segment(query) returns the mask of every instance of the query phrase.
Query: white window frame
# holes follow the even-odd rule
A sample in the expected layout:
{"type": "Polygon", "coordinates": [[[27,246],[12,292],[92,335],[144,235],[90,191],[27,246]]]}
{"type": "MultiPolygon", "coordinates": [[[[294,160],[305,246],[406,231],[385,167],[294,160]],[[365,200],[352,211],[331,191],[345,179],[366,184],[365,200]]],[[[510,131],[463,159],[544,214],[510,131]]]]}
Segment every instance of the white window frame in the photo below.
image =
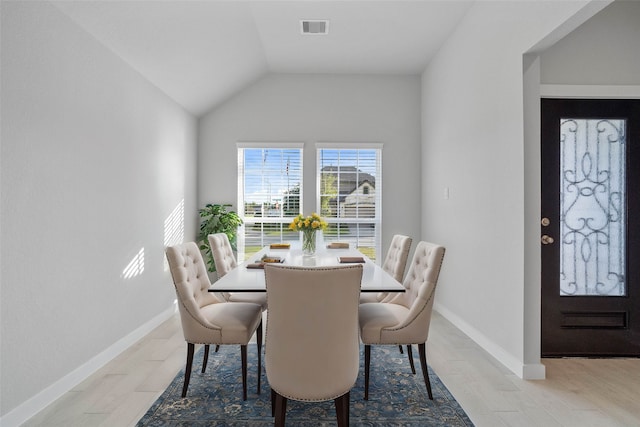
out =
{"type": "Polygon", "coordinates": [[[293,218],[281,216],[277,217],[261,216],[258,221],[253,217],[247,218],[245,210],[245,205],[244,182],[245,174],[244,155],[245,149],[269,149],[300,150],[300,174],[299,213],[303,213],[303,193],[304,143],[292,142],[237,142],[237,149],[238,172],[237,181],[237,192],[238,198],[237,203],[238,209],[238,214],[242,219],[244,224],[239,227],[237,245],[238,262],[244,261],[245,257],[245,234],[246,226],[259,222],[260,223],[288,224],[293,218]],[[282,218],[287,218],[285,222],[282,218]]]}
{"type": "MultiPolygon", "coordinates": [[[[374,218],[352,218],[344,217],[332,218],[322,217],[329,223],[339,223],[352,224],[373,223],[375,227],[374,243],[375,257],[375,262],[380,264],[382,255],[381,249],[382,233],[382,195],[383,191],[382,180],[382,161],[383,143],[329,142],[316,142],[316,212],[321,213],[321,158],[320,151],[325,149],[338,150],[375,150],[377,155],[376,161],[375,190],[375,214],[374,218]]],[[[360,236],[355,236],[355,245],[360,240],[360,236]]],[[[331,237],[325,236],[324,241],[331,241],[331,237]]]]}

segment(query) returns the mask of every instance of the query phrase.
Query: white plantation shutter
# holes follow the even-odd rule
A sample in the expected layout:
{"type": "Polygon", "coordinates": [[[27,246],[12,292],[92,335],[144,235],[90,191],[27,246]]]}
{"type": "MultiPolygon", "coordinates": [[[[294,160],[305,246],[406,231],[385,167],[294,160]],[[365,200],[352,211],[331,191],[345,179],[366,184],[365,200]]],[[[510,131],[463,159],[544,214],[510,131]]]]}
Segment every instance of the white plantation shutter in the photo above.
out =
{"type": "Polygon", "coordinates": [[[374,260],[379,257],[381,240],[382,158],[382,144],[355,144],[317,143],[317,212],[330,224],[324,234],[324,241],[339,241],[348,242],[374,260]]]}
{"type": "Polygon", "coordinates": [[[238,256],[239,262],[268,244],[298,239],[298,233],[287,230],[291,219],[302,212],[302,144],[280,143],[238,143],[238,213],[245,223],[238,232],[238,256]]]}

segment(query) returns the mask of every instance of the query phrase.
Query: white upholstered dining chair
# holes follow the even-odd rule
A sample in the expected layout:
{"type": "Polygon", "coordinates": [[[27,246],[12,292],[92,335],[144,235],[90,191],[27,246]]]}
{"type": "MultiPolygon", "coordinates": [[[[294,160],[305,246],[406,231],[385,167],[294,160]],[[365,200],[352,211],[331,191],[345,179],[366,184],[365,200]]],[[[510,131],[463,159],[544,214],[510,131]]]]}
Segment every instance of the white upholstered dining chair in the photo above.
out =
{"type": "Polygon", "coordinates": [[[358,376],[359,365],[358,313],[359,295],[363,269],[361,265],[354,265],[331,267],[290,267],[278,265],[266,265],[265,274],[269,313],[267,319],[265,351],[266,374],[272,391],[272,412],[275,416],[275,426],[284,426],[287,399],[311,402],[334,400],[339,426],[348,426],[350,392],[358,376]]]}
{"type": "Polygon", "coordinates": [[[186,396],[191,374],[195,344],[204,344],[206,348],[201,372],[205,372],[210,344],[220,345],[229,344],[240,345],[242,370],[243,400],[247,400],[247,344],[255,332],[257,336],[258,360],[258,383],[257,392],[260,393],[261,353],[262,341],[262,309],[260,305],[252,303],[223,302],[207,290],[211,285],[201,253],[195,242],[189,242],[166,248],[166,254],[175,287],[183,332],[187,347],[187,357],[182,397],[186,396]]]}
{"type": "MultiPolygon", "coordinates": [[[[224,233],[216,233],[208,236],[208,238],[215,265],[218,278],[221,278],[234,268],[237,268],[237,262],[227,235],[224,233]]],[[[258,293],[242,292],[235,293],[223,292],[222,295],[225,300],[229,302],[250,302],[261,305],[263,311],[267,309],[266,294],[263,292],[258,293]]]]}
{"type": "MultiPolygon", "coordinates": [[[[399,282],[402,283],[412,242],[412,238],[398,234],[393,236],[392,241],[385,257],[382,268],[399,282]]],[[[360,303],[377,302],[381,302],[394,296],[386,292],[373,293],[372,291],[367,293],[362,293],[360,299],[360,303]]]]}
{"type": "MultiPolygon", "coordinates": [[[[382,268],[399,282],[403,283],[404,274],[413,238],[403,235],[396,234],[393,238],[383,263],[382,268]]],[[[360,299],[360,303],[381,302],[387,302],[394,297],[394,293],[382,292],[377,293],[362,293],[360,299]]],[[[413,360],[412,348],[408,348],[408,355],[412,372],[415,375],[415,368],[413,360]]],[[[399,348],[400,353],[404,353],[401,344],[399,348]]]]}
{"type": "Polygon", "coordinates": [[[429,398],[433,399],[431,387],[428,375],[426,356],[426,346],[437,281],[445,251],[444,247],[436,244],[420,241],[417,246],[406,277],[403,282],[406,292],[397,294],[388,302],[368,303],[361,304],[359,308],[359,319],[361,339],[365,347],[365,401],[368,397],[371,350],[371,345],[407,345],[410,360],[413,365],[411,350],[412,343],[418,346],[423,375],[429,398]]]}

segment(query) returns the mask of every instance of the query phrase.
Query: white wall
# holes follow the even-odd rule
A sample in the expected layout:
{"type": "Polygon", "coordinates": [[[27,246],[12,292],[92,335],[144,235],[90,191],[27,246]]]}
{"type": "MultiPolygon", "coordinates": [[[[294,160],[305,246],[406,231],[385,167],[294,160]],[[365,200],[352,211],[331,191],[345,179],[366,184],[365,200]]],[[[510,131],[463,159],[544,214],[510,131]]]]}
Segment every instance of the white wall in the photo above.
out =
{"type": "Polygon", "coordinates": [[[419,76],[392,76],[273,74],[267,76],[200,119],[199,150],[199,204],[214,203],[232,203],[235,207],[237,200],[237,155],[236,142],[241,141],[267,141],[304,142],[304,209],[306,215],[315,209],[315,142],[383,142],[383,215],[382,250],[384,256],[394,234],[400,233],[412,236],[417,244],[420,234],[420,83],[419,76]]]}
{"type": "MultiPolygon", "coordinates": [[[[444,244],[447,248],[435,307],[520,377],[544,377],[544,369],[539,363],[539,345],[530,341],[540,337],[531,337],[531,325],[523,322],[539,322],[539,312],[531,313],[531,302],[524,299],[537,292],[524,285],[540,287],[526,278],[538,261],[539,251],[532,251],[530,238],[539,228],[539,214],[524,211],[536,205],[527,192],[533,189],[535,199],[535,182],[529,182],[538,165],[533,164],[533,172],[524,166],[540,160],[525,158],[525,153],[531,153],[530,146],[525,150],[524,97],[525,90],[523,54],[568,22],[576,26],[574,16],[589,2],[476,2],[456,31],[423,73],[422,87],[423,143],[423,238],[444,244]],[[449,188],[449,200],[443,197],[443,188],[449,188]]],[[[538,78],[538,72],[528,70],[527,78],[538,78]]]]}
{"type": "Polygon", "coordinates": [[[612,3],[591,19],[541,54],[541,80],[542,84],[567,85],[640,85],[640,57],[639,53],[640,33],[640,1],[619,1],[612,3]]]}
{"type": "Polygon", "coordinates": [[[196,227],[195,178],[196,120],[47,2],[2,2],[2,38],[1,255],[1,413],[4,426],[21,422],[73,385],[147,329],[171,313],[175,297],[169,274],[164,265],[165,221],[179,204],[184,201],[183,235],[192,240],[196,227]],[[136,269],[124,270],[142,249],[144,254],[136,269]]]}

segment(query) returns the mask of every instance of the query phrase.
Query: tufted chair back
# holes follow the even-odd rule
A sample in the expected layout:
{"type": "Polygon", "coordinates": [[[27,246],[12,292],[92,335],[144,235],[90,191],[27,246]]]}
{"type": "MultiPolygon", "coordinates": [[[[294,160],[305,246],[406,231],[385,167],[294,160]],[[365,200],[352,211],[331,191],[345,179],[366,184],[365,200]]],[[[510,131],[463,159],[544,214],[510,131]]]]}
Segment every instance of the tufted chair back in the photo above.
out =
{"type": "Polygon", "coordinates": [[[211,285],[201,253],[195,242],[189,242],[166,248],[166,254],[175,287],[183,332],[187,347],[187,356],[182,394],[184,399],[189,385],[196,344],[204,344],[204,355],[201,373],[205,373],[210,345],[239,344],[241,352],[242,386],[243,400],[247,400],[247,344],[255,332],[258,354],[258,382],[257,389],[260,394],[261,349],[262,339],[262,310],[260,304],[248,303],[230,303],[219,300],[213,293],[209,293],[208,289],[211,285]]]}
{"type": "Polygon", "coordinates": [[[414,342],[423,342],[427,340],[431,315],[434,299],[435,290],[445,251],[445,247],[432,243],[421,241],[417,246],[408,272],[403,283],[406,291],[395,295],[389,302],[406,307],[409,311],[406,317],[394,329],[407,328],[405,333],[413,337],[414,342]]]}
{"type": "Polygon", "coordinates": [[[382,266],[385,271],[394,277],[397,281],[402,283],[412,241],[410,237],[403,235],[394,235],[382,266]]]}
{"type": "MultiPolygon", "coordinates": [[[[237,267],[237,262],[232,249],[228,236],[224,233],[216,233],[208,236],[208,239],[216,268],[218,280],[237,267]]],[[[222,300],[229,302],[251,302],[261,305],[264,311],[267,307],[265,293],[252,293],[238,292],[232,293],[226,292],[216,293],[222,300]]]]}
{"type": "Polygon", "coordinates": [[[227,274],[227,273],[238,266],[228,237],[225,233],[216,233],[208,236],[208,240],[210,245],[218,277],[220,278],[227,274]]]}
{"type": "Polygon", "coordinates": [[[421,241],[417,246],[407,274],[403,282],[406,292],[392,295],[389,300],[377,303],[365,303],[360,305],[359,316],[361,339],[365,346],[365,388],[364,399],[368,400],[369,381],[371,350],[372,345],[401,345],[406,344],[411,370],[415,374],[412,352],[412,344],[418,345],[423,376],[429,399],[433,399],[432,391],[427,369],[426,352],[426,343],[428,336],[436,286],[445,251],[445,247],[432,243],[421,241]]]}
{"type": "MultiPolygon", "coordinates": [[[[390,274],[397,282],[402,282],[412,241],[412,238],[402,235],[394,235],[392,241],[382,265],[383,270],[390,274]]],[[[395,295],[385,292],[381,292],[376,294],[368,293],[362,293],[360,299],[360,303],[381,302],[389,302],[395,295]]]]}
{"type": "Polygon", "coordinates": [[[177,296],[179,309],[184,336],[186,341],[194,343],[200,343],[209,342],[211,329],[221,329],[216,325],[212,324],[206,317],[207,306],[222,302],[207,290],[211,284],[207,274],[206,267],[199,249],[195,242],[189,242],[166,248],[166,254],[169,264],[177,296]]]}
{"type": "Polygon", "coordinates": [[[266,337],[266,371],[275,402],[276,425],[283,425],[286,409],[286,399],[305,401],[318,401],[335,400],[337,406],[346,405],[345,413],[338,411],[338,417],[348,414],[349,393],[356,381],[359,370],[358,310],[360,287],[363,269],[362,265],[352,265],[336,267],[291,267],[276,265],[266,265],[265,272],[267,299],[269,306],[266,337]]]}

